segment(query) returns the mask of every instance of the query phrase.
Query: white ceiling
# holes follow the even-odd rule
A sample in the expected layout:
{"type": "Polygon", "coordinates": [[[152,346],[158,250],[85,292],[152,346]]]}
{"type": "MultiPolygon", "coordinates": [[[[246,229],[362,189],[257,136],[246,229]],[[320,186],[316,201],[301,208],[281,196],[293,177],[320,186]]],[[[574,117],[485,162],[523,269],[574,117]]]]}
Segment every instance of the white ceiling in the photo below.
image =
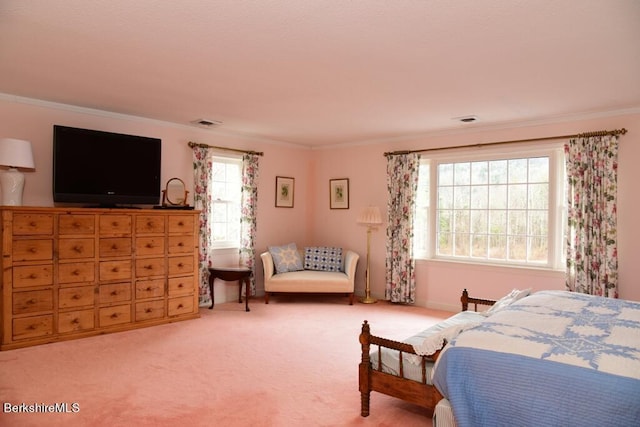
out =
{"type": "Polygon", "coordinates": [[[312,146],[363,142],[453,130],[467,126],[505,126],[529,122],[546,122],[640,108],[640,0],[141,0],[0,0],[0,93],[185,124],[200,118],[223,121],[217,130],[312,146]],[[481,121],[468,125],[452,119],[476,114],[481,121]]]}

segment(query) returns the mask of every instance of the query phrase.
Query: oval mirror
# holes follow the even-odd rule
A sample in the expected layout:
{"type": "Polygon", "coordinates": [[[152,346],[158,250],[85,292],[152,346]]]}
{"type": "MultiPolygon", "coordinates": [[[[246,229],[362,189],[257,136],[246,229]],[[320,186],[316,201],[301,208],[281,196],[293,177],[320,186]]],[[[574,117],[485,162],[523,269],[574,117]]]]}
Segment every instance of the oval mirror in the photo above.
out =
{"type": "Polygon", "coordinates": [[[186,191],[184,182],[179,178],[172,178],[166,183],[166,188],[163,192],[163,205],[180,206],[185,206],[187,201],[187,197],[188,191],[186,191]]]}

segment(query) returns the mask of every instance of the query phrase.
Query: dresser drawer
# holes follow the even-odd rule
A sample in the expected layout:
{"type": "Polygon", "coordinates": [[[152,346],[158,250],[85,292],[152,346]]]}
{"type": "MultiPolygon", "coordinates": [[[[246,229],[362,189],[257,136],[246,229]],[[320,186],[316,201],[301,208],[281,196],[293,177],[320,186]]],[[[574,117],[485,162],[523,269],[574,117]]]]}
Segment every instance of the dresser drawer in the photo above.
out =
{"type": "Polygon", "coordinates": [[[168,258],[168,275],[177,275],[193,273],[194,271],[194,256],[183,256],[181,257],[174,257],[168,258]]]}
{"type": "Polygon", "coordinates": [[[61,288],[58,292],[58,307],[61,309],[72,308],[93,305],[94,303],[95,288],[92,286],[80,286],[82,287],[61,288]]]}
{"type": "Polygon", "coordinates": [[[141,215],[136,217],[136,234],[141,234],[160,233],[164,234],[165,228],[165,217],[162,215],[141,215]]]}
{"type": "Polygon", "coordinates": [[[46,235],[51,235],[53,232],[53,215],[49,214],[36,214],[16,213],[13,217],[13,224],[12,231],[15,236],[46,235]]]}
{"type": "Polygon", "coordinates": [[[165,290],[164,279],[158,279],[154,280],[145,280],[136,282],[135,291],[135,298],[140,299],[155,298],[164,296],[165,290]]]}
{"type": "Polygon", "coordinates": [[[22,318],[13,319],[12,330],[13,340],[17,340],[41,337],[53,334],[53,315],[48,314],[48,315],[35,316],[22,318]]]}
{"type": "Polygon", "coordinates": [[[13,268],[13,288],[20,288],[40,286],[49,286],[53,284],[53,264],[42,264],[44,265],[24,266],[17,266],[13,268]]]}
{"type": "Polygon", "coordinates": [[[194,243],[194,236],[170,236],[168,239],[168,252],[171,254],[189,253],[193,253],[195,248],[194,243]]]}
{"type": "Polygon", "coordinates": [[[73,214],[63,215],[59,216],[58,225],[58,233],[61,235],[66,235],[91,234],[95,233],[95,215],[73,214]]]}
{"type": "Polygon", "coordinates": [[[95,255],[95,242],[93,238],[61,238],[58,242],[58,255],[61,260],[67,259],[88,258],[93,258],[95,255]]]}
{"type": "Polygon", "coordinates": [[[131,323],[131,307],[128,303],[127,305],[119,305],[117,306],[100,308],[99,313],[99,326],[103,327],[115,325],[120,324],[131,323]]]}
{"type": "Polygon", "coordinates": [[[165,275],[165,262],[164,258],[149,258],[145,259],[136,259],[136,276],[137,278],[154,276],[165,275]]]}
{"type": "Polygon", "coordinates": [[[101,236],[130,236],[132,228],[132,217],[129,215],[101,215],[99,221],[99,232],[101,236]]]}
{"type": "Polygon", "coordinates": [[[58,283],[62,285],[68,284],[85,283],[93,283],[95,280],[95,262],[72,262],[70,263],[58,263],[58,283]]]}
{"type": "Polygon", "coordinates": [[[60,313],[58,317],[58,333],[64,333],[80,331],[93,329],[95,325],[94,316],[94,311],[90,309],[82,310],[60,313]]]}
{"type": "Polygon", "coordinates": [[[168,292],[169,296],[192,295],[194,291],[194,276],[185,276],[183,277],[177,277],[168,279],[168,292]]]}
{"type": "Polygon", "coordinates": [[[99,300],[100,304],[106,304],[132,300],[131,299],[131,285],[128,283],[120,283],[116,284],[100,285],[99,288],[99,300]]]}
{"type": "Polygon", "coordinates": [[[99,253],[101,258],[108,257],[130,256],[132,253],[132,243],[131,238],[127,237],[122,238],[99,238],[99,253]]]}
{"type": "Polygon", "coordinates": [[[38,239],[36,240],[13,240],[13,247],[12,256],[14,262],[24,261],[47,260],[53,260],[53,239],[38,239]]]}
{"type": "Polygon", "coordinates": [[[168,315],[173,316],[191,313],[193,312],[194,304],[194,296],[183,296],[185,297],[168,298],[168,315]]]}
{"type": "Polygon", "coordinates": [[[46,290],[14,292],[12,296],[13,304],[13,314],[22,314],[29,313],[52,310],[53,308],[53,291],[50,289],[46,290]]]}
{"type": "Polygon", "coordinates": [[[157,237],[138,237],[136,240],[136,256],[164,255],[165,246],[164,243],[164,237],[159,236],[157,237]]]}
{"type": "Polygon", "coordinates": [[[135,320],[139,321],[162,318],[165,312],[164,307],[164,300],[155,300],[157,301],[140,302],[136,303],[135,320]]]}
{"type": "Polygon", "coordinates": [[[194,228],[194,221],[195,219],[193,215],[170,215],[168,221],[169,234],[170,232],[171,234],[180,233],[193,234],[194,228]]]}
{"type": "Polygon", "coordinates": [[[132,260],[122,260],[120,261],[106,261],[100,262],[99,271],[99,280],[102,281],[125,280],[130,280],[132,271],[132,260]]]}

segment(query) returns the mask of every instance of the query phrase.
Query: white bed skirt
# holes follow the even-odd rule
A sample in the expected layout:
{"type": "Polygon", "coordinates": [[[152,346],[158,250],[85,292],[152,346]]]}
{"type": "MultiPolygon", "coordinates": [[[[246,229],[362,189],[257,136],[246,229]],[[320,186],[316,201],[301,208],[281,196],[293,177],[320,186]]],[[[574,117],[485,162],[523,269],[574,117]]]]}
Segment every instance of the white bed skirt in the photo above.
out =
{"type": "Polygon", "coordinates": [[[450,403],[446,398],[442,398],[437,404],[434,410],[433,415],[433,427],[456,427],[455,421],[450,403]]]}

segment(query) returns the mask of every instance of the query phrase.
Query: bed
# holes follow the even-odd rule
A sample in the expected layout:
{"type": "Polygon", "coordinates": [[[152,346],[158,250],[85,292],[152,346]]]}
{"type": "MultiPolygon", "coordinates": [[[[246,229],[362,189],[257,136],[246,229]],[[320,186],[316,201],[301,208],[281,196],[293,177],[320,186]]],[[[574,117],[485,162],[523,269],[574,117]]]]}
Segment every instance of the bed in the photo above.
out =
{"type": "Polygon", "coordinates": [[[462,312],[455,315],[420,333],[401,342],[395,341],[372,335],[368,321],[364,321],[359,339],[362,350],[361,361],[359,365],[359,390],[361,394],[361,414],[364,418],[370,414],[370,393],[374,391],[398,398],[424,407],[433,410],[442,397],[441,393],[432,385],[432,372],[434,363],[440,352],[440,348],[430,354],[419,355],[413,347],[426,338],[449,328],[469,322],[477,321],[485,318],[477,312],[479,307],[494,305],[494,300],[483,299],[470,297],[465,289],[461,295],[462,312]],[[469,307],[473,307],[473,311],[468,311],[469,307]]]}
{"type": "Polygon", "coordinates": [[[640,425],[640,303],[561,291],[541,291],[526,297],[498,311],[450,341],[440,353],[433,370],[433,384],[450,403],[457,427],[475,426],[625,426],[640,425]]]}

